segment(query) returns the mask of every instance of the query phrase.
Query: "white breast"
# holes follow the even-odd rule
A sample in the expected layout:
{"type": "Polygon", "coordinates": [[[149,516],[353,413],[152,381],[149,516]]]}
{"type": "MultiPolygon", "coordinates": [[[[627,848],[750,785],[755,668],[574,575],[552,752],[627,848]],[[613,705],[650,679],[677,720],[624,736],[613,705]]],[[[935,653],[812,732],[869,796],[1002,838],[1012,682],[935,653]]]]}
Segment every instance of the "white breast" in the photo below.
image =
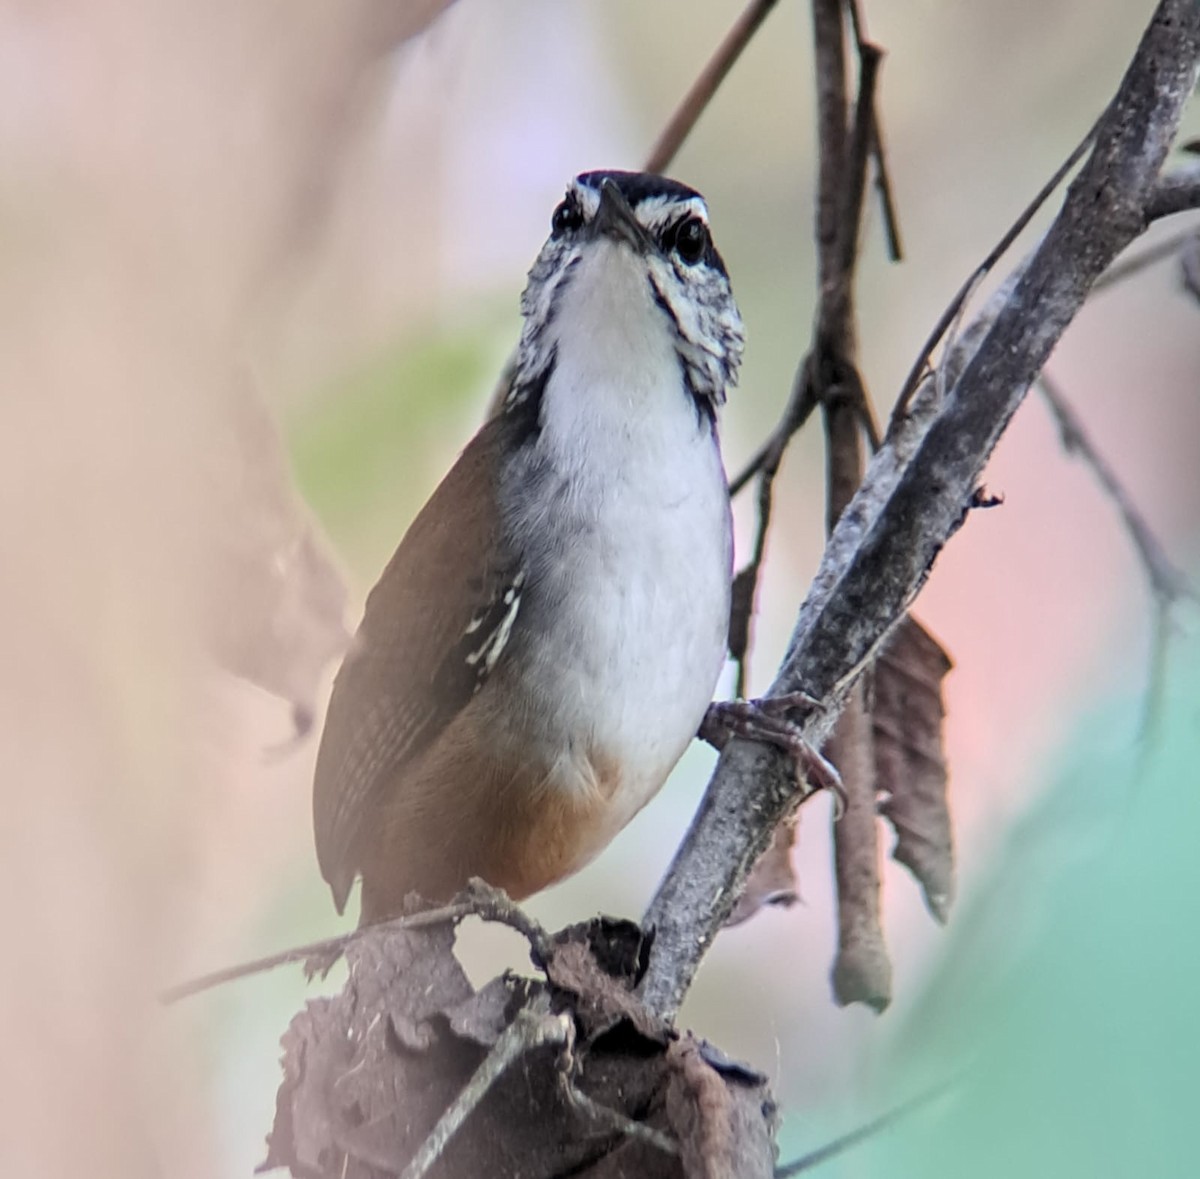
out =
{"type": "Polygon", "coordinates": [[[558,788],[595,790],[588,752],[618,759],[625,772],[609,808],[609,830],[596,833],[601,847],[655,792],[696,733],[724,662],[728,626],[732,546],[727,484],[714,432],[683,384],[669,323],[652,301],[641,263],[615,246],[580,265],[598,268],[575,275],[558,316],[557,361],[544,395],[537,454],[545,475],[530,482],[520,515],[525,521],[524,549],[531,555],[530,590],[538,599],[537,640],[529,675],[531,723],[559,752],[558,788]]]}

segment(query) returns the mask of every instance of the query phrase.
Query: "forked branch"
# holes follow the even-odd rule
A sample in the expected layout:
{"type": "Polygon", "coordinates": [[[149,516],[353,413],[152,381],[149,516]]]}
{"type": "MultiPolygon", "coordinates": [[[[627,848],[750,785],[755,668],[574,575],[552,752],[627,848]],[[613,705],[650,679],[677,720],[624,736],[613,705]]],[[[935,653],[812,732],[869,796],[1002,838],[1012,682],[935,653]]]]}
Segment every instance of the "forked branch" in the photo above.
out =
{"type": "MultiPolygon", "coordinates": [[[[868,665],[921,586],[942,546],[963,522],[984,464],[1014,412],[1096,280],[1119,253],[1142,232],[1200,62],[1200,6],[1193,0],[1161,0],[1115,96],[1097,126],[1091,152],[1068,190],[1061,211],[1040,243],[963,332],[950,357],[945,399],[935,398],[932,382],[922,384],[871,463],[861,489],[841,516],[799,617],[771,693],[804,691],[826,702],[800,725],[806,740],[817,746],[825,739],[855,677],[868,665]]],[[[673,1017],[708,947],[731,911],[754,862],[765,849],[776,826],[806,795],[774,751],[734,740],[723,753],[692,826],[644,918],[657,931],[654,950],[640,993],[654,1013],[673,1017]]]]}

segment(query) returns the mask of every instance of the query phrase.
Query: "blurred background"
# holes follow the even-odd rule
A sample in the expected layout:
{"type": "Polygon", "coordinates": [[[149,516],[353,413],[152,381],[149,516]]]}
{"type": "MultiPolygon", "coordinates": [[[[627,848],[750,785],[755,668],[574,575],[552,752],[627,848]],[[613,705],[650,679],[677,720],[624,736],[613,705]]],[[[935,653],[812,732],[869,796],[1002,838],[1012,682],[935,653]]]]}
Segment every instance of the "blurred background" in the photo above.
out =
{"type": "MultiPolygon", "coordinates": [[[[3,1062],[0,1072],[0,1171],[7,1175],[246,1176],[259,1161],[274,1108],[279,1034],[309,994],[297,970],[276,971],[163,1010],[155,993],[183,977],[341,930],[312,853],[309,790],[321,709],[347,626],[408,523],[476,426],[519,326],[518,295],[567,178],[590,167],[634,167],[741,6],[731,0],[531,0],[386,3],[382,0],[91,0],[87,5],[11,0],[0,8],[0,798],[3,1062]]],[[[1182,1135],[1200,960],[1194,909],[1200,710],[1195,614],[1182,614],[1162,734],[1142,786],[1132,784],[1152,618],[1143,576],[1113,513],[1032,397],[995,454],[986,478],[1005,506],[972,517],[941,558],[916,611],[957,662],[947,684],[948,740],[962,895],[947,930],[935,926],[903,871],[885,868],[886,932],[895,963],[895,1004],[884,1016],[833,1007],[827,978],[834,945],[826,799],[804,809],[797,864],[803,903],[722,935],[691,993],[682,1021],[770,1074],[784,1116],[783,1157],[811,1148],[949,1075],[964,1074],[959,1090],[826,1170],[841,1175],[978,1174],[1183,1174],[1182,1135]]],[[[866,5],[869,34],[889,51],[882,73],[882,111],[907,258],[888,265],[872,208],[860,284],[862,366],[881,413],[952,294],[1111,97],[1153,5],[1106,0],[973,4],[894,0],[866,5]]],[[[705,193],[748,328],[748,359],[722,424],[727,466],[736,471],[780,412],[813,319],[813,103],[808,5],[781,0],[671,169],[705,193]]],[[[1050,368],[1178,562],[1195,571],[1200,550],[1200,310],[1165,263],[1092,300],[1053,358],[1050,368]]],[[[685,828],[714,758],[694,747],[660,796],[590,869],[530,903],[547,924],[642,911],[685,828]]],[[[823,458],[819,428],[809,428],[787,454],[760,608],[751,690],[767,685],[823,543],[823,458]]],[[[525,960],[514,937],[466,927],[462,950],[476,980],[525,960]]],[[[750,540],[750,503],[739,504],[740,545],[750,540]]]]}

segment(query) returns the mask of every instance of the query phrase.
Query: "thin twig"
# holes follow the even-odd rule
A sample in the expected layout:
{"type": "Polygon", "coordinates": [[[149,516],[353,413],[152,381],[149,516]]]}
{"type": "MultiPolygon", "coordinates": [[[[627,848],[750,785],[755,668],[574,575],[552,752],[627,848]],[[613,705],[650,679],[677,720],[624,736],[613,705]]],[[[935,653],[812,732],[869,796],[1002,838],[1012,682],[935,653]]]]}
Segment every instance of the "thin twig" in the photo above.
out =
{"type": "Polygon", "coordinates": [[[795,1176],[813,1169],[883,1131],[950,1092],[957,1082],[952,1079],[915,1096],[875,1119],[774,1170],[774,1179],[791,1179],[795,1176]]]}
{"type": "MultiPolygon", "coordinates": [[[[973,277],[961,301],[946,334],[946,352],[952,352],[958,339],[969,304],[976,290],[983,280],[985,274],[979,270],[973,277]]],[[[945,400],[948,383],[952,375],[949,365],[942,364],[936,372],[934,385],[939,403],[945,400]]]]}
{"type": "Polygon", "coordinates": [[[612,1132],[644,1142],[669,1155],[678,1156],[680,1147],[669,1135],[645,1123],[634,1120],[618,1110],[598,1102],[577,1088],[567,1071],[561,1073],[561,1082],[566,1099],[580,1112],[594,1122],[604,1125],[612,1132]]]}
{"type": "Polygon", "coordinates": [[[1134,277],[1145,269],[1162,261],[1175,257],[1186,244],[1200,237],[1200,223],[1147,247],[1131,257],[1118,260],[1102,275],[1092,288],[1092,295],[1101,292],[1134,277]]]}
{"type": "Polygon", "coordinates": [[[1151,637],[1151,646],[1147,667],[1143,709],[1138,729],[1139,750],[1136,775],[1137,781],[1144,781],[1148,771],[1165,708],[1169,648],[1172,625],[1172,612],[1162,600],[1157,600],[1151,637]]]}
{"type": "Polygon", "coordinates": [[[788,440],[801,429],[818,404],[813,396],[811,383],[807,380],[803,363],[798,370],[794,380],[791,395],[779,422],[774,431],[760,447],[730,484],[730,495],[735,496],[760,472],[770,456],[778,449],[785,446],[788,440]]]}
{"type": "MultiPolygon", "coordinates": [[[[877,73],[883,52],[865,40],[863,18],[856,5],[842,0],[814,0],[821,162],[819,180],[822,208],[833,206],[839,219],[835,244],[820,238],[820,285],[816,335],[810,352],[815,398],[821,405],[826,437],[827,469],[827,523],[830,533],[857,490],[864,470],[863,422],[872,420],[867,394],[856,364],[857,334],[854,288],[867,178],[871,163],[877,73]],[[842,57],[847,8],[859,54],[859,78],[849,135],[843,144],[825,138],[825,129],[844,119],[849,102],[843,75],[840,94],[822,76],[842,57]]],[[[824,746],[841,773],[845,801],[832,829],[839,941],[831,974],[835,1000],[843,1005],[860,1001],[878,1011],[889,1005],[892,970],[882,931],[877,812],[872,730],[864,694],[854,689],[824,746]]]]}
{"type": "Polygon", "coordinates": [[[750,628],[760,576],[765,557],[767,536],[770,528],[773,500],[773,488],[787,445],[798,426],[788,428],[794,417],[802,421],[807,418],[817,403],[805,359],[797,375],[797,382],[782,422],[769,438],[757,470],[759,477],[756,530],[752,559],[735,577],[731,634],[739,637],[737,649],[732,651],[737,665],[735,696],[746,698],[749,682],[750,628]]]}
{"type": "MultiPolygon", "coordinates": [[[[819,185],[816,234],[820,257],[832,259],[857,252],[865,171],[859,162],[866,152],[875,161],[878,187],[883,199],[883,214],[890,258],[898,262],[902,257],[898,224],[883,152],[875,82],[883,51],[865,38],[863,18],[856,2],[849,5],[860,66],[860,79],[854,131],[860,138],[848,140],[852,132],[846,125],[845,69],[840,35],[838,52],[818,63],[818,86],[828,86],[828,102],[818,93],[820,110],[818,136],[821,147],[819,161],[824,173],[819,185]],[[827,255],[823,245],[841,241],[841,249],[827,255]],[[851,188],[844,188],[851,169],[851,188]]],[[[730,494],[736,496],[765,466],[772,455],[782,457],[781,450],[804,425],[817,404],[806,361],[798,368],[791,395],[777,426],[730,483],[730,494]]],[[[878,450],[882,438],[869,400],[864,398],[860,410],[872,451],[878,450]]],[[[829,313],[825,291],[834,271],[819,275],[822,313],[828,322],[829,313]]],[[[828,32],[818,34],[818,45],[832,34],[832,23],[828,32]]]]}
{"type": "Polygon", "coordinates": [[[697,77],[654,144],[643,166],[643,171],[661,173],[667,168],[725,78],[771,10],[775,7],[777,0],[751,0],[697,77]]]}
{"type": "Polygon", "coordinates": [[[980,264],[964,282],[941,315],[926,340],[903,384],[891,417],[890,431],[905,415],[935,349],[958,314],[959,310],[982,279],[990,272],[1092,144],[1102,120],[1098,120],[1027,206],[980,264]]]}
{"type": "Polygon", "coordinates": [[[399,1179],[422,1179],[437,1162],[449,1141],[510,1065],[523,1056],[544,1046],[565,1044],[571,1032],[571,1020],[567,1014],[552,1015],[549,1010],[549,996],[544,994],[536,997],[530,1007],[522,1008],[501,1035],[471,1078],[439,1119],[399,1179]]]}
{"type": "Polygon", "coordinates": [[[1140,754],[1139,777],[1146,764],[1159,723],[1165,691],[1168,645],[1173,607],[1183,598],[1198,600],[1196,589],[1172,562],[1130,494],[1087,433],[1080,418],[1067,401],[1055,381],[1043,370],[1038,381],[1038,386],[1056,424],[1064,451],[1079,457],[1092,472],[1106,496],[1115,506],[1145,574],[1154,600],[1154,622],[1143,709],[1138,735],[1140,754]]]}
{"type": "MultiPolygon", "coordinates": [[[[870,152],[875,165],[875,185],[879,200],[889,259],[897,263],[903,260],[903,251],[897,213],[883,139],[877,99],[873,99],[870,118],[870,152]]],[[[849,8],[856,46],[861,60],[868,46],[882,57],[882,51],[867,40],[864,20],[858,0],[850,0],[849,8]]]]}
{"type": "Polygon", "coordinates": [[[1146,218],[1151,221],[1183,212],[1200,209],[1200,162],[1193,162],[1173,170],[1162,177],[1146,208],[1146,218]]]}
{"type": "Polygon", "coordinates": [[[859,57],[859,85],[853,122],[847,127],[847,108],[844,33],[845,10],[841,0],[814,6],[814,25],[817,50],[819,170],[816,235],[819,259],[819,308],[814,343],[798,369],[789,400],[778,426],[729,488],[733,496],[755,475],[759,476],[758,513],[753,558],[738,575],[731,634],[737,635],[737,695],[744,696],[748,685],[749,632],[765,550],[773,493],[773,484],[788,443],[818,403],[830,395],[848,398],[850,410],[867,432],[874,450],[879,446],[879,430],[861,382],[850,360],[854,350],[852,279],[857,257],[868,163],[871,158],[876,114],[876,78],[883,51],[863,39],[861,13],[852,11],[859,57]],[[838,375],[826,381],[826,369],[838,375]]]}
{"type": "Polygon", "coordinates": [[[898,263],[905,260],[897,210],[879,120],[877,115],[872,118],[872,154],[876,164],[875,185],[880,204],[889,260],[898,263]]]}
{"type": "Polygon", "coordinates": [[[368,933],[380,933],[402,929],[415,929],[459,920],[467,915],[466,906],[453,904],[426,911],[301,945],[215,971],[175,985],[160,992],[159,1002],[168,1005],[232,981],[268,971],[280,966],[324,958],[335,959],[351,944],[368,933]]]}
{"type": "Polygon", "coordinates": [[[524,935],[540,960],[546,961],[549,951],[549,938],[544,929],[505,894],[476,879],[471,881],[459,898],[449,904],[352,930],[346,933],[305,944],[209,973],[168,988],[160,993],[158,1002],[168,1005],[224,984],[290,964],[324,960],[331,963],[352,944],[366,937],[378,936],[402,929],[417,929],[460,921],[471,916],[509,926],[524,935]]]}
{"type": "Polygon", "coordinates": [[[1171,562],[1147,521],[1105,457],[1101,454],[1087,433],[1081,419],[1067,401],[1055,381],[1043,370],[1038,381],[1038,387],[1056,423],[1064,450],[1079,457],[1091,470],[1107,496],[1117,509],[1125,529],[1134,546],[1155,598],[1168,607],[1184,597],[1196,598],[1196,592],[1182,572],[1171,562]]]}
{"type": "Polygon", "coordinates": [[[858,47],[860,68],[859,83],[843,177],[845,203],[841,224],[841,255],[838,261],[847,287],[852,287],[860,240],[866,180],[874,135],[876,85],[883,52],[874,44],[863,42],[858,47]]]}
{"type": "Polygon", "coordinates": [[[1179,262],[1180,266],[1180,279],[1184,289],[1198,301],[1200,301],[1200,230],[1189,239],[1185,241],[1180,250],[1179,262]]]}
{"type": "Polygon", "coordinates": [[[737,668],[735,694],[738,698],[745,698],[748,692],[750,647],[749,638],[750,621],[753,615],[758,583],[765,557],[766,543],[772,512],[773,486],[786,445],[785,441],[774,447],[767,457],[760,474],[757,505],[757,521],[753,554],[750,562],[736,577],[738,592],[734,602],[734,609],[743,613],[731,620],[731,629],[744,637],[736,654],[737,668]]]}

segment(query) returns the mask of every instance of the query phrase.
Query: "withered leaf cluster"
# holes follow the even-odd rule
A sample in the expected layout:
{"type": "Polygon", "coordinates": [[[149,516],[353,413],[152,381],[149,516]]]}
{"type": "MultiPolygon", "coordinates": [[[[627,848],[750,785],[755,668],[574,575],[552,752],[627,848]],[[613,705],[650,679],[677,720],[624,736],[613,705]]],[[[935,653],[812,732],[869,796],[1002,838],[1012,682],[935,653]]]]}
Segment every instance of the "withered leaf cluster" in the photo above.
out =
{"type": "Polygon", "coordinates": [[[348,945],[349,978],[338,995],[309,1001],[283,1035],[283,1079],[264,1169],[286,1167],[303,1179],[365,1179],[408,1174],[534,1179],[562,1176],[662,1179],[749,1179],[772,1174],[774,1111],[764,1077],[648,1014],[633,993],[650,947],[637,925],[600,918],[548,938],[536,978],[506,973],[475,991],[454,956],[454,925],[372,930],[348,945]],[[465,1092],[473,1097],[465,1119],[431,1160],[428,1143],[442,1117],[465,1092]],[[480,1078],[501,1042],[523,1023],[531,1029],[507,1065],[483,1085],[480,1078]],[[429,1169],[405,1171],[424,1148],[429,1169]],[[549,1022],[559,1035],[537,1034],[549,1022]]]}

